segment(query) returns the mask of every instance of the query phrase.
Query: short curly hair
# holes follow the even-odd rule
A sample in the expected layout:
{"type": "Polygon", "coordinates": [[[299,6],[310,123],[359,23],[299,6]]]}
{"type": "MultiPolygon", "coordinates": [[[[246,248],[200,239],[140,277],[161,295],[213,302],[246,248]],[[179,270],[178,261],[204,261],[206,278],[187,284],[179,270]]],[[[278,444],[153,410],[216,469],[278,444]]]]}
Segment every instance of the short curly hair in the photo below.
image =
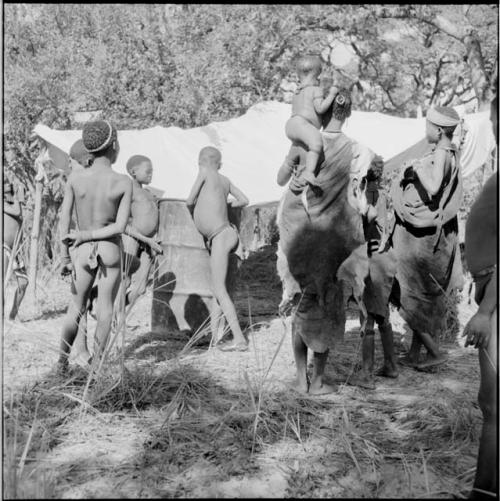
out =
{"type": "Polygon", "coordinates": [[[332,116],[338,120],[343,121],[351,115],[352,101],[350,90],[343,88],[338,91],[338,92],[332,103],[332,116]]]}
{"type": "Polygon", "coordinates": [[[117,140],[117,130],[112,124],[104,120],[99,120],[97,121],[88,122],[83,126],[82,137],[83,143],[86,149],[91,153],[98,154],[102,154],[111,146],[113,142],[117,140]]]}

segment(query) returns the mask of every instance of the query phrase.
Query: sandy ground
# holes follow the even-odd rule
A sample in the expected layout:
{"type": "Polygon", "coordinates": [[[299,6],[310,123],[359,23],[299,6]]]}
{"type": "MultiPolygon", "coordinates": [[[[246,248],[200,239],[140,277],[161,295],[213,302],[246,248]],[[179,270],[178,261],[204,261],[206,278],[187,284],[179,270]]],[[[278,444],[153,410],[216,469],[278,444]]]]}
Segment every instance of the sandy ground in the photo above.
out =
{"type": "MultiPolygon", "coordinates": [[[[295,435],[284,431],[282,439],[265,442],[249,461],[228,473],[227,464],[222,474],[220,462],[201,457],[195,463],[174,468],[161,453],[145,452],[145,445],[165,420],[168,403],[110,412],[96,410],[72,415],[57,425],[58,441],[36,457],[50,472],[51,494],[58,498],[148,497],[444,497],[460,496],[472,483],[480,420],[476,399],[479,382],[477,353],[456,343],[445,347],[449,357],[448,363],[436,372],[425,373],[402,367],[399,378],[393,380],[378,378],[375,392],[343,384],[360,359],[358,322],[349,319],[344,342],[330,354],[327,370],[328,379],[337,385],[337,392],[321,398],[320,426],[315,430],[300,422],[298,414],[286,421],[297,425],[295,435]],[[421,425],[422,435],[415,434],[416,453],[398,452],[398,441],[411,442],[411,433],[428,408],[452,409],[458,406],[467,414],[471,437],[466,454],[455,449],[456,435],[464,430],[459,413],[448,435],[432,413],[421,425]],[[433,451],[431,432],[439,429],[440,452],[433,451]]],[[[257,325],[249,332],[250,350],[244,353],[227,353],[205,346],[190,350],[175,362],[192,369],[228,395],[241,395],[250,388],[261,388],[268,401],[290,398],[294,405],[315,408],[314,400],[294,394],[288,387],[295,371],[290,341],[289,322],[277,318],[257,325]]],[[[21,311],[21,321],[4,323],[3,364],[4,407],[9,400],[46,378],[55,365],[67,284],[56,281],[46,287],[51,299],[44,302],[37,318],[29,319],[25,306],[21,311]]],[[[150,333],[151,294],[139,299],[127,322],[124,351],[126,367],[154,366],[160,372],[169,368],[185,342],[150,333]]],[[[399,352],[410,344],[403,321],[395,311],[391,319],[399,352]]],[[[464,300],[458,311],[462,326],[475,309],[464,300]]],[[[232,450],[227,461],[235,466],[239,451],[232,450]]],[[[377,359],[382,357],[377,339],[377,359]]],[[[89,331],[93,332],[94,322],[89,320],[89,331]]],[[[6,296],[8,306],[11,295],[6,296]]]]}

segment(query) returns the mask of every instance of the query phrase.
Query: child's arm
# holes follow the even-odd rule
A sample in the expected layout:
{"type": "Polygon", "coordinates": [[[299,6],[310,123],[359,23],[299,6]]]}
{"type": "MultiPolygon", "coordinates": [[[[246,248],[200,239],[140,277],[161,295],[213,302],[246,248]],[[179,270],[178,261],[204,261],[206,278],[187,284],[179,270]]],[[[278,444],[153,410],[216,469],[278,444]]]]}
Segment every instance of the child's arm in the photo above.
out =
{"type": "Polygon", "coordinates": [[[443,181],[445,164],[446,162],[447,150],[441,149],[436,149],[434,156],[434,160],[433,164],[429,163],[430,164],[419,162],[413,169],[420,181],[422,185],[430,196],[435,195],[439,190],[443,181]]]}
{"type": "Polygon", "coordinates": [[[338,92],[338,88],[334,86],[331,86],[326,97],[323,98],[322,88],[318,87],[313,97],[313,102],[315,111],[320,115],[326,112],[330,107],[334,99],[338,92]]]}
{"type": "Polygon", "coordinates": [[[123,176],[122,182],[124,183],[124,191],[120,201],[115,222],[107,225],[101,229],[73,232],[64,236],[62,240],[77,246],[86,241],[103,240],[123,233],[127,224],[129,218],[132,194],[132,183],[130,179],[123,176]]]}
{"type": "Polygon", "coordinates": [[[237,199],[230,202],[232,207],[244,207],[248,205],[249,203],[249,199],[245,196],[241,190],[239,190],[230,180],[229,185],[229,193],[237,199]]]}
{"type": "Polygon", "coordinates": [[[197,198],[202,187],[205,181],[205,173],[203,169],[199,169],[198,175],[196,179],[189,195],[186,200],[186,204],[189,212],[193,215],[195,205],[196,205],[197,198]]]}
{"type": "MultiPolygon", "coordinates": [[[[71,175],[67,181],[65,186],[63,202],[62,201],[59,229],[60,227],[60,235],[64,236],[68,234],[71,222],[71,218],[74,202],[74,194],[71,182],[71,175]]],[[[66,274],[70,271],[68,267],[71,263],[68,246],[69,246],[67,241],[63,240],[62,253],[62,263],[63,267],[61,271],[62,274],[66,274]]]]}
{"type": "Polygon", "coordinates": [[[131,224],[127,224],[125,228],[124,233],[147,245],[154,251],[157,253],[162,254],[163,250],[161,246],[152,238],[145,236],[141,233],[131,224]]]}

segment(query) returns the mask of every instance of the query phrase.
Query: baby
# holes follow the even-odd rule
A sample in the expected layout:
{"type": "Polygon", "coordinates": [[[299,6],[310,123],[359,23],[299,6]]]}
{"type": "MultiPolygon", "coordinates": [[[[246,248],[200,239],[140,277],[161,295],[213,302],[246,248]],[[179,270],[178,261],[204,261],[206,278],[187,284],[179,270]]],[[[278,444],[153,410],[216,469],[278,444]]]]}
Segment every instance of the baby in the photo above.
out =
{"type": "Polygon", "coordinates": [[[308,149],[306,157],[305,168],[301,175],[310,184],[314,186],[315,182],[315,172],[318,161],[323,149],[320,131],[321,125],[321,115],[329,109],[338,91],[337,87],[331,86],[327,96],[323,98],[323,90],[319,83],[319,77],[322,70],[321,59],[316,56],[303,56],[298,60],[297,69],[300,80],[298,91],[292,100],[292,117],[286,122],[285,131],[288,138],[294,143],[303,143],[308,149]]]}

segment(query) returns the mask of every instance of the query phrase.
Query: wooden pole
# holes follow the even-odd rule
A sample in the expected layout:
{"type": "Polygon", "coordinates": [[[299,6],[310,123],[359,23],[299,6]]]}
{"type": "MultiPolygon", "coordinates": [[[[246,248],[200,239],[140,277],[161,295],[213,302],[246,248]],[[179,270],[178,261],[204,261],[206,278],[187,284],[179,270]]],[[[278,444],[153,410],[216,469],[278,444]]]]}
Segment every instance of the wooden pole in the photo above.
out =
{"type": "Polygon", "coordinates": [[[28,278],[29,282],[28,287],[29,294],[33,300],[36,300],[36,283],[38,259],[38,251],[40,227],[40,223],[42,200],[43,185],[42,180],[37,180],[35,183],[35,201],[33,215],[33,224],[31,234],[30,256],[29,261],[29,271],[28,278]]]}

